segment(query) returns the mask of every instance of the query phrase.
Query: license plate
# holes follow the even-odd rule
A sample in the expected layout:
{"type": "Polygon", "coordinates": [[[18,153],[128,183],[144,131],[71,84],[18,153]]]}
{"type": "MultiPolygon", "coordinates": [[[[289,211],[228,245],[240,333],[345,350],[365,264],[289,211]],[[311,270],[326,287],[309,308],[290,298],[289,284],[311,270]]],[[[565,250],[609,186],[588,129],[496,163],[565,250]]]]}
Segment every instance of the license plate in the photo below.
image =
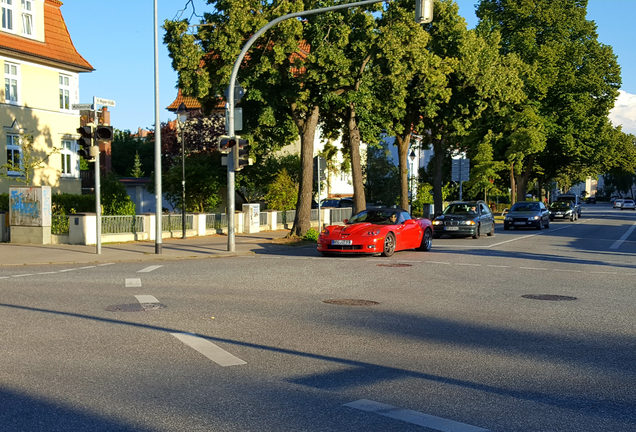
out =
{"type": "Polygon", "coordinates": [[[331,244],[334,245],[343,246],[348,245],[352,245],[352,240],[332,240],[331,244]]]}
{"type": "Polygon", "coordinates": [[[458,231],[459,229],[459,227],[455,226],[449,226],[444,228],[446,229],[444,230],[451,231],[458,231]]]}
{"type": "Polygon", "coordinates": [[[527,223],[525,222],[514,222],[515,225],[524,225],[527,223]]]}

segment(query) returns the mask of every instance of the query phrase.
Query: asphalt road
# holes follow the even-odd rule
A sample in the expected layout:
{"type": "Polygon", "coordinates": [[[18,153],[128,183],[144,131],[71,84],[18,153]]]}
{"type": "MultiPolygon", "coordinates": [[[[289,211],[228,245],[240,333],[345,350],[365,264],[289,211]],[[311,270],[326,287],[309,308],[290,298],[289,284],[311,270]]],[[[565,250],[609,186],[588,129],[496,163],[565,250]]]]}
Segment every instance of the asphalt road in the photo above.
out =
{"type": "Polygon", "coordinates": [[[544,231],[498,231],[494,237],[434,240],[432,252],[403,251],[388,259],[377,257],[322,258],[312,247],[299,247],[241,257],[86,266],[50,266],[4,269],[0,281],[0,430],[7,431],[456,431],[636,431],[636,213],[589,205],[577,222],[554,222],[544,231]]]}

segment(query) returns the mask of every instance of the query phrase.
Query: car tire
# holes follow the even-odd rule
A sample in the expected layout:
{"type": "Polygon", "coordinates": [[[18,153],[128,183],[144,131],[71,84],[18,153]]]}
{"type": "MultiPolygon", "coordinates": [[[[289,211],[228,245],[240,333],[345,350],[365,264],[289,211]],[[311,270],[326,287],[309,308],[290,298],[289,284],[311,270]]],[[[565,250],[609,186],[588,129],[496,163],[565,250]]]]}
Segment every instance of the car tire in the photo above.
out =
{"type": "Polygon", "coordinates": [[[389,257],[393,255],[395,251],[396,246],[396,242],[395,235],[391,232],[389,232],[385,237],[383,249],[382,256],[387,257],[389,257]]]}
{"type": "Polygon", "coordinates": [[[494,220],[491,225],[491,229],[490,230],[487,234],[487,236],[494,236],[495,234],[495,225],[494,220]]]}
{"type": "Polygon", "coordinates": [[[428,229],[425,229],[419,249],[421,251],[430,251],[432,247],[432,239],[434,236],[430,229],[426,228],[428,229]]]}
{"type": "Polygon", "coordinates": [[[480,229],[481,225],[479,223],[476,228],[475,232],[472,236],[473,239],[477,239],[479,238],[481,234],[480,229]]]}
{"type": "Polygon", "coordinates": [[[544,220],[540,219],[538,224],[536,228],[538,230],[542,230],[544,228],[543,221],[544,220]]]}
{"type": "Polygon", "coordinates": [[[550,223],[549,221],[546,221],[545,225],[545,229],[549,229],[550,223]]]}

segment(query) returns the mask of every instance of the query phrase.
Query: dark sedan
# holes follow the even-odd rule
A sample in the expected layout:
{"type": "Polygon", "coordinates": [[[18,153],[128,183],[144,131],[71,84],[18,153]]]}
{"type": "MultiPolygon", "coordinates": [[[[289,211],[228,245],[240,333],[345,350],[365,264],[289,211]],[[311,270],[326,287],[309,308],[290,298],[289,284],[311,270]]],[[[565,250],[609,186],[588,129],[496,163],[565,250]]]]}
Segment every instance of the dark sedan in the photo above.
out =
{"type": "Polygon", "coordinates": [[[572,202],[566,201],[557,201],[553,203],[549,206],[550,214],[550,220],[552,221],[555,219],[566,219],[572,221],[578,220],[578,214],[576,210],[575,206],[572,202]]]}
{"type": "Polygon", "coordinates": [[[544,228],[549,228],[550,216],[550,212],[546,206],[541,202],[517,202],[512,206],[510,210],[506,215],[504,221],[504,230],[507,230],[511,228],[535,228],[540,230],[544,228]]]}
{"type": "Polygon", "coordinates": [[[454,236],[471,236],[476,239],[481,235],[485,233],[489,236],[494,235],[495,225],[493,214],[484,201],[462,201],[449,204],[441,215],[435,218],[433,222],[433,231],[434,237],[439,237],[443,234],[454,236]]]}

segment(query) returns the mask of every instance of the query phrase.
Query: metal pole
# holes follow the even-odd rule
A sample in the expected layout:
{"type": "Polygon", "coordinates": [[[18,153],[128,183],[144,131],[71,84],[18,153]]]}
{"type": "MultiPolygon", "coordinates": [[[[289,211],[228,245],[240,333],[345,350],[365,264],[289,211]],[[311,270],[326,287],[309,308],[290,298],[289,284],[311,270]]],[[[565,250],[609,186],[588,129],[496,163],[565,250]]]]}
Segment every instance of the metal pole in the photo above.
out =
{"type": "MultiPolygon", "coordinates": [[[[101,193],[100,170],[100,159],[99,146],[96,139],[95,134],[93,134],[92,143],[96,148],[96,152],[94,165],[95,187],[96,218],[96,254],[101,254],[101,193]]],[[[94,95],[93,100],[94,122],[96,128],[99,124],[97,108],[96,99],[94,95]]]]}
{"type": "Polygon", "coordinates": [[[320,231],[322,230],[321,221],[321,207],[320,203],[321,199],[321,178],[320,173],[321,175],[320,164],[320,156],[318,156],[316,160],[317,160],[317,183],[318,199],[318,230],[320,231]]]}
{"type": "Polygon", "coordinates": [[[182,239],[186,239],[186,213],[185,206],[186,200],[185,202],[186,197],[185,192],[185,153],[184,146],[185,148],[184,133],[184,127],[185,123],[182,124],[181,137],[181,144],[182,166],[182,195],[181,200],[182,226],[182,239]]]}
{"type": "Polygon", "coordinates": [[[154,149],[155,155],[154,159],[155,171],[155,198],[156,203],[155,222],[155,254],[162,254],[162,193],[161,170],[161,131],[160,118],[159,95],[159,75],[158,52],[158,33],[157,0],[154,0],[154,79],[155,87],[154,91],[155,113],[155,144],[154,149]]]}
{"type": "MultiPolygon", "coordinates": [[[[261,35],[270,28],[283,21],[288,19],[342,9],[374,4],[384,0],[365,0],[357,2],[332,6],[287,14],[272,20],[256,32],[247,42],[243,47],[233,66],[228,89],[228,117],[227,121],[228,125],[228,136],[235,137],[234,118],[234,91],[239,68],[242,61],[248,50],[261,35]]],[[[234,218],[235,204],[234,200],[235,188],[235,176],[233,162],[233,153],[237,149],[233,149],[228,158],[227,174],[228,216],[228,251],[234,252],[235,248],[234,223],[234,218]]]]}

